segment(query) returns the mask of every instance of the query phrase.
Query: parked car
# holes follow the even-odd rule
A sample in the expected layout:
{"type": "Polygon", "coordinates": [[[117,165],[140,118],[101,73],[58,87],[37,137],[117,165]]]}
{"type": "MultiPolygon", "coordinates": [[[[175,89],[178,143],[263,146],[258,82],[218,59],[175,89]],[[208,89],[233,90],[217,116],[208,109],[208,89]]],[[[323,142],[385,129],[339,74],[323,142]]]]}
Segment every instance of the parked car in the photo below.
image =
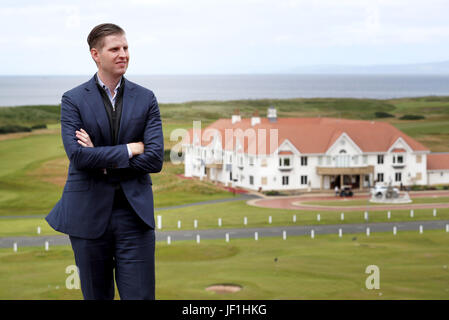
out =
{"type": "Polygon", "coordinates": [[[375,187],[371,189],[371,194],[377,198],[381,198],[384,196],[387,198],[397,198],[399,195],[399,189],[395,187],[389,187],[382,185],[376,185],[375,187]]]}
{"type": "Polygon", "coordinates": [[[348,185],[343,185],[341,188],[340,193],[340,197],[349,197],[353,196],[353,194],[352,187],[348,185]]]}

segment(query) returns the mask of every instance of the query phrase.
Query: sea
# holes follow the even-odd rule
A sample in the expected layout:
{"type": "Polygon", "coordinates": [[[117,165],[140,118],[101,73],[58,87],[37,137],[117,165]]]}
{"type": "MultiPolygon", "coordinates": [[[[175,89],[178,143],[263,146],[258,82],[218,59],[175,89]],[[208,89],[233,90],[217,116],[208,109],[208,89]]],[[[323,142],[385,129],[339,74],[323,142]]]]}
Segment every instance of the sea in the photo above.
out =
{"type": "MultiPolygon", "coordinates": [[[[361,98],[384,99],[408,97],[433,96],[449,96],[449,75],[381,75],[307,74],[238,74],[234,75],[124,75],[130,80],[152,90],[155,94],[159,103],[177,103],[193,101],[218,100],[267,99],[306,98],[324,98],[328,97],[339,98],[361,98]]],[[[90,79],[92,75],[83,76],[0,76],[0,107],[28,105],[59,104],[63,93],[90,79]]]]}

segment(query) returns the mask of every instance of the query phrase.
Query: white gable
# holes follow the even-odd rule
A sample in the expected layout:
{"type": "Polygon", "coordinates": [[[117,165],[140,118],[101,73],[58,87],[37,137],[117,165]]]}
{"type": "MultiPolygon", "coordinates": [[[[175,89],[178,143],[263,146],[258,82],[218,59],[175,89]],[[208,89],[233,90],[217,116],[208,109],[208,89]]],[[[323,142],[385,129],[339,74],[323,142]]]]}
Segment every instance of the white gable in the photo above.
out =
{"type": "Polygon", "coordinates": [[[362,154],[363,152],[359,147],[346,133],[342,133],[339,138],[335,141],[327,151],[326,154],[329,155],[338,155],[343,153],[348,154],[362,154]]]}

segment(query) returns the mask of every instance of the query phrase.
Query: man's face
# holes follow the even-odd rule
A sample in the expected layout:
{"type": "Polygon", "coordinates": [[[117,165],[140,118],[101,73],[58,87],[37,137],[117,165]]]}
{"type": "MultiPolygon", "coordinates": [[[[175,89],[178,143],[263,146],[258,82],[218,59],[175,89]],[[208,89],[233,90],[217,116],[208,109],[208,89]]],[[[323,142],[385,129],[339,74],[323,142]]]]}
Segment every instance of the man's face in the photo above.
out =
{"type": "Polygon", "coordinates": [[[96,61],[98,68],[102,73],[107,74],[111,76],[119,76],[124,75],[126,71],[128,66],[129,59],[128,44],[125,35],[116,34],[107,36],[103,40],[105,45],[100,49],[92,48],[91,51],[92,58],[96,61]]]}

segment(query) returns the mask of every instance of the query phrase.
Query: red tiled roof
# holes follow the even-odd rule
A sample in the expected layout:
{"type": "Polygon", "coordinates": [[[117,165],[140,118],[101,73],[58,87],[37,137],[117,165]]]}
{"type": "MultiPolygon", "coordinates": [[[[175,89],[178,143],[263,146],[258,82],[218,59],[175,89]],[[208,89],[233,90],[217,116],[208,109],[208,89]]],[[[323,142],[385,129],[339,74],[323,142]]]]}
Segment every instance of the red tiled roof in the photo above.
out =
{"type": "Polygon", "coordinates": [[[445,153],[439,154],[440,153],[434,154],[431,153],[427,155],[427,170],[448,170],[449,168],[449,153],[445,153]]]}
{"type": "Polygon", "coordinates": [[[406,152],[406,150],[401,148],[396,148],[391,151],[391,152],[395,153],[399,153],[406,152]]]}
{"type": "Polygon", "coordinates": [[[291,155],[294,153],[290,151],[281,151],[277,153],[280,155],[291,155]]]}
{"type": "MultiPolygon", "coordinates": [[[[224,146],[226,129],[236,130],[241,129],[243,134],[247,129],[255,129],[253,138],[238,139],[243,145],[244,153],[251,153],[266,154],[274,152],[276,150],[270,150],[270,129],[278,129],[278,143],[279,147],[287,138],[301,153],[325,153],[342,134],[346,133],[363,152],[386,152],[398,138],[402,138],[414,151],[428,151],[429,149],[388,123],[362,120],[354,120],[331,118],[278,118],[276,122],[271,122],[266,118],[261,118],[261,123],[251,127],[251,120],[246,118],[236,123],[232,124],[231,119],[219,119],[202,131],[203,133],[207,129],[214,129],[221,133],[222,144],[226,150],[232,150],[231,146],[224,146]],[[266,134],[266,138],[257,139],[258,129],[265,129],[266,134]],[[266,147],[264,151],[264,143],[266,147]]],[[[191,143],[192,139],[192,129],[189,131],[190,139],[184,139],[184,143],[191,143]]],[[[202,145],[208,145],[211,140],[206,141],[203,137],[202,145]]],[[[234,137],[231,144],[237,142],[234,137]]]]}

